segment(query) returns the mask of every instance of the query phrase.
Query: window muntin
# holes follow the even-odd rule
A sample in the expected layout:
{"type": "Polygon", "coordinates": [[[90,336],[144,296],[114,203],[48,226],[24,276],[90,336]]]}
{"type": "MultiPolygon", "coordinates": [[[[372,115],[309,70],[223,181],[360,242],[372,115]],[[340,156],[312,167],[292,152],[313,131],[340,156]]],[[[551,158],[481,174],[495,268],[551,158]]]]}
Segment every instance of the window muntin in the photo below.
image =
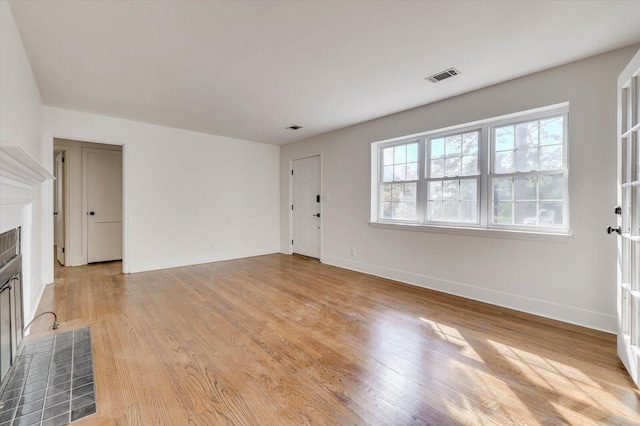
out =
{"type": "Polygon", "coordinates": [[[568,178],[567,151],[568,105],[520,114],[483,121],[475,125],[459,126],[457,131],[435,131],[412,137],[408,140],[377,144],[378,184],[377,213],[373,213],[379,222],[411,222],[423,225],[437,225],[447,227],[471,227],[522,230],[538,232],[568,233],[568,178]]]}

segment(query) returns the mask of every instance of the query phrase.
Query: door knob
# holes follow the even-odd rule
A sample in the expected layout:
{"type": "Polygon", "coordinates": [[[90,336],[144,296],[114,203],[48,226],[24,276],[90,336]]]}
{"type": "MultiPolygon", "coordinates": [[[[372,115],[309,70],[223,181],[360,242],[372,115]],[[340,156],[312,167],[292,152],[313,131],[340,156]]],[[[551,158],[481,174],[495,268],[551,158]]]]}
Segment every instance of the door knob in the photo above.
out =
{"type": "Polygon", "coordinates": [[[614,233],[621,234],[621,229],[620,227],[614,228],[610,226],[607,229],[607,233],[610,234],[614,233]]]}
{"type": "Polygon", "coordinates": [[[622,213],[622,207],[620,206],[616,206],[614,209],[614,213],[618,215],[621,215],[622,213]]]}
{"type": "Polygon", "coordinates": [[[94,213],[96,212],[93,211],[89,212],[89,215],[93,215],[92,216],[96,214],[94,213]]]}
{"type": "Polygon", "coordinates": [[[320,217],[320,213],[316,214],[315,214],[312,216],[319,217],[320,217]]]}

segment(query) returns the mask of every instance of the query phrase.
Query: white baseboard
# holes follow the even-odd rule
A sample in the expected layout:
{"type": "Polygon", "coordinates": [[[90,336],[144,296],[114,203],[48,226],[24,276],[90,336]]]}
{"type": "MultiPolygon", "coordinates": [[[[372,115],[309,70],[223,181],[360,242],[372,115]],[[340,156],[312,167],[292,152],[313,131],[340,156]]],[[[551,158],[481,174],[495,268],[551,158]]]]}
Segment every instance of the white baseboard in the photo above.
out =
{"type": "Polygon", "coordinates": [[[166,269],[222,261],[278,253],[277,248],[266,248],[264,249],[256,249],[240,253],[210,254],[208,253],[196,256],[191,256],[183,258],[158,259],[154,258],[146,261],[130,261],[129,273],[135,273],[162,269],[166,269]]]}
{"type": "Polygon", "coordinates": [[[357,262],[347,259],[329,256],[323,256],[321,260],[323,263],[401,282],[499,306],[597,330],[616,334],[616,316],[532,298],[438,278],[425,275],[402,271],[380,266],[357,262]]]}

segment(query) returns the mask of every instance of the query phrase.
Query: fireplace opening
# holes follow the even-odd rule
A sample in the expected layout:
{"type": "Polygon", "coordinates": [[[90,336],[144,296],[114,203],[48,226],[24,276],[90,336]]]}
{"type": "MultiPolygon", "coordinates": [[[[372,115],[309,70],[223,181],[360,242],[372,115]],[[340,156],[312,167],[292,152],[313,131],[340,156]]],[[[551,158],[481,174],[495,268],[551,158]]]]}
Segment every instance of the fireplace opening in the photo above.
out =
{"type": "Polygon", "coordinates": [[[23,290],[22,285],[22,259],[20,246],[21,228],[17,228],[0,234],[0,382],[4,379],[9,369],[14,363],[21,348],[24,336],[23,290]]]}

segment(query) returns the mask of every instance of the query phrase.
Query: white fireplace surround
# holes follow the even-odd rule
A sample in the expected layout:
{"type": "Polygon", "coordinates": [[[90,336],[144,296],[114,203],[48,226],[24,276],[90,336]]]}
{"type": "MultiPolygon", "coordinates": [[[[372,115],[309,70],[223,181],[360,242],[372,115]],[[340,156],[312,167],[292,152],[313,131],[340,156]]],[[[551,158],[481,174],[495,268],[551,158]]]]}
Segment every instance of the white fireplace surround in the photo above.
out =
{"type": "Polygon", "coordinates": [[[40,190],[43,183],[55,179],[45,168],[18,145],[2,141],[0,145],[0,234],[21,226],[21,251],[23,259],[22,264],[22,274],[24,289],[24,314],[25,320],[30,319],[35,312],[40,295],[44,288],[41,282],[34,287],[34,280],[32,276],[33,246],[32,230],[34,218],[33,211],[33,205],[44,192],[40,190]]]}

